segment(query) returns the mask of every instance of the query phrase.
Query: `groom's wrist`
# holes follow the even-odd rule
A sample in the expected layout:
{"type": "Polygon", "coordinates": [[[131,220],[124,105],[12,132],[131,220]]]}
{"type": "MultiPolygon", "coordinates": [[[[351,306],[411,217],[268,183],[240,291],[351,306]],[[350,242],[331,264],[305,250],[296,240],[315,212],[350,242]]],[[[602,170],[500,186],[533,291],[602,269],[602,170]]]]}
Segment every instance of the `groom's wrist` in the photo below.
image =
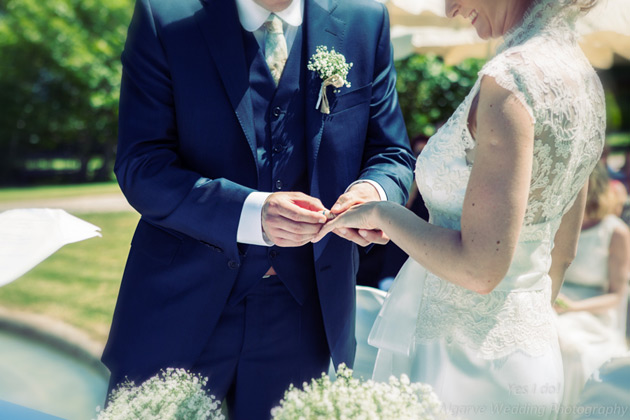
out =
{"type": "Polygon", "coordinates": [[[385,191],[381,185],[377,182],[372,180],[366,179],[360,179],[350,184],[346,191],[347,192],[355,186],[362,184],[366,184],[370,186],[375,190],[376,194],[374,201],[387,201],[387,195],[385,191]]]}

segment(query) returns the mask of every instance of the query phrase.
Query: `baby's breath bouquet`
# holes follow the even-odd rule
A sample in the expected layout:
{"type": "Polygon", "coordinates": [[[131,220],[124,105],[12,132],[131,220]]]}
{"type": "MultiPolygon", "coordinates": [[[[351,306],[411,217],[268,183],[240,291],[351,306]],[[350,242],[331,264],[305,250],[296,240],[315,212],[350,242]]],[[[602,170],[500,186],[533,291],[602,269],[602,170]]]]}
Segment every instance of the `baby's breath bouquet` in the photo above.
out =
{"type": "Polygon", "coordinates": [[[335,75],[339,76],[342,83],[347,87],[351,87],[351,85],[347,80],[348,71],[352,68],[353,63],[347,63],[344,55],[337,53],[333,48],[330,52],[326,46],[318,46],[314,55],[310,59],[307,66],[308,70],[315,71],[323,81],[335,75]]]}
{"type": "Polygon", "coordinates": [[[138,386],[129,381],[122,384],[112,393],[108,406],[104,411],[97,408],[97,420],[222,420],[226,419],[220,411],[220,403],[213,396],[208,394],[203,388],[207,383],[207,379],[182,369],[167,368],[138,386]]]}
{"type": "Polygon", "coordinates": [[[348,89],[352,85],[347,79],[348,74],[354,63],[347,63],[344,55],[337,52],[333,48],[330,52],[326,46],[317,46],[316,53],[311,56],[307,65],[307,69],[316,72],[322,80],[322,83],[316,108],[327,115],[330,111],[326,91],[327,86],[331,85],[336,88],[340,88],[345,85],[348,89]]]}
{"type": "Polygon", "coordinates": [[[405,375],[398,379],[392,376],[388,384],[371,381],[362,381],[352,377],[352,370],[341,364],[337,372],[337,378],[334,382],[324,373],[321,378],[312,380],[310,384],[304,382],[303,391],[291,386],[278,406],[272,410],[273,420],[314,420],[318,419],[335,420],[432,420],[445,418],[440,401],[429,385],[418,383],[411,383],[405,375]]]}

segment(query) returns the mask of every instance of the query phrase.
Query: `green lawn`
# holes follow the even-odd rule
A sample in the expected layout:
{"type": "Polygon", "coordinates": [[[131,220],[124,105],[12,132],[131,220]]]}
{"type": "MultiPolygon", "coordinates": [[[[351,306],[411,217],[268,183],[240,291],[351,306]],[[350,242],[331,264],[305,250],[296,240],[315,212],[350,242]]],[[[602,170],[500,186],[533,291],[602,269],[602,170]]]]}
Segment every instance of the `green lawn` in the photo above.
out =
{"type": "MultiPolygon", "coordinates": [[[[107,336],[116,299],[132,234],[139,217],[135,212],[120,212],[118,213],[99,213],[81,214],[77,216],[100,227],[103,237],[90,239],[65,246],[24,276],[9,285],[0,288],[0,305],[19,310],[46,315],[64,321],[85,331],[93,338],[103,343],[107,336]]],[[[70,187],[65,191],[63,187],[47,189],[43,187],[39,192],[50,193],[49,197],[60,197],[52,192],[57,190],[65,196],[69,196],[85,188],[90,191],[108,191],[116,184],[70,187]]],[[[23,192],[15,190],[11,196],[21,196],[23,192]]],[[[4,199],[5,191],[0,191],[0,200],[4,199]]],[[[23,199],[29,199],[26,193],[23,199]]]]}
{"type": "Polygon", "coordinates": [[[119,185],[115,182],[104,183],[84,184],[64,186],[47,186],[37,187],[15,188],[0,188],[0,202],[19,201],[34,199],[57,198],[65,198],[89,195],[95,195],[108,194],[120,192],[119,185]]]}

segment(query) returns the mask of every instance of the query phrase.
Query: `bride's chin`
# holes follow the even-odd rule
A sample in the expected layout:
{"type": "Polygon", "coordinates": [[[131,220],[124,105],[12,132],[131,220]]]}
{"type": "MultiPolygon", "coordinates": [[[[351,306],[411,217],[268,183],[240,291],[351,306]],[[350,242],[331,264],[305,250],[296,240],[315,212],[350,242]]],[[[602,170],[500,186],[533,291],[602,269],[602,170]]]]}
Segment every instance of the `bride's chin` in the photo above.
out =
{"type": "Polygon", "coordinates": [[[481,39],[486,41],[492,38],[491,34],[486,31],[481,30],[477,28],[475,28],[478,35],[481,39]]]}
{"type": "Polygon", "coordinates": [[[477,34],[481,39],[486,40],[493,38],[492,30],[485,25],[478,23],[480,22],[474,22],[476,23],[472,25],[475,29],[477,34]]]}

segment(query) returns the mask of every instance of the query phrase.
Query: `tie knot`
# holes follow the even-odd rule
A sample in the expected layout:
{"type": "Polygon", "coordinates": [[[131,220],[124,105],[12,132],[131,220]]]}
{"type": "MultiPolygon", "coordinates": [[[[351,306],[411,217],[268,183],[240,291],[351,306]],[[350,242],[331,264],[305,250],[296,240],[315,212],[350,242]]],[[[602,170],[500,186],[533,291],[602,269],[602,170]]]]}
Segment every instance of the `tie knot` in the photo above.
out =
{"type": "Polygon", "coordinates": [[[282,21],[277,15],[273,14],[272,13],[264,24],[265,28],[268,32],[269,33],[279,34],[283,34],[283,25],[282,21]]]}

